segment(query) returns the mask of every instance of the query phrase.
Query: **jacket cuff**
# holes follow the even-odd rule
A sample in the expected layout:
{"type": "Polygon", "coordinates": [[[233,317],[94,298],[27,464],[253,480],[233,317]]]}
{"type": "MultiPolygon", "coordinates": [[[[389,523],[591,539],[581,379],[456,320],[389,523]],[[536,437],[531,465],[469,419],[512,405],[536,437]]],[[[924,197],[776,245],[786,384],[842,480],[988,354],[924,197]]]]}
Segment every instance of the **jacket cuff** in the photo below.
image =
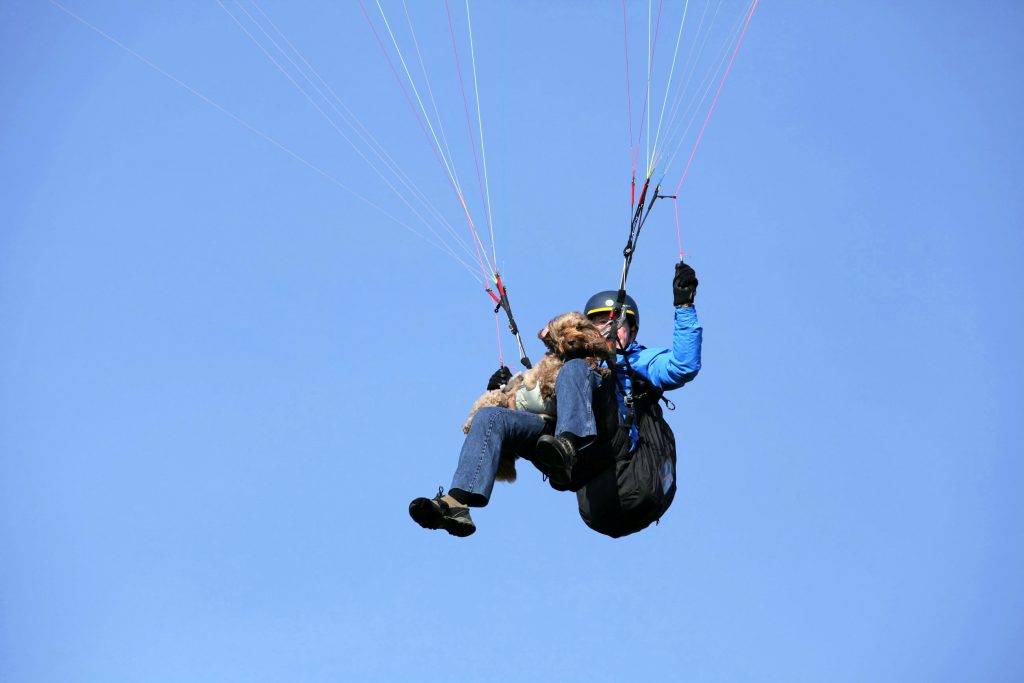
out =
{"type": "Polygon", "coordinates": [[[697,317],[695,306],[686,307],[682,306],[675,307],[675,316],[676,320],[691,320],[696,321],[697,317]]]}

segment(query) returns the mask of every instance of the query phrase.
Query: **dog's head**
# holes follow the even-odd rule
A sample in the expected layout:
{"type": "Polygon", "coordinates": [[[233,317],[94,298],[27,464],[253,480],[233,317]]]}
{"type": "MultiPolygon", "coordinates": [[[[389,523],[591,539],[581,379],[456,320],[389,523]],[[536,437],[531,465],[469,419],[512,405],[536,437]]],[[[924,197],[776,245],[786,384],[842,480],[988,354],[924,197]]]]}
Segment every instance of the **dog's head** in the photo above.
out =
{"type": "Polygon", "coordinates": [[[542,341],[552,354],[563,359],[594,357],[607,359],[611,357],[611,350],[607,341],[601,334],[597,327],[580,312],[570,312],[558,316],[550,321],[538,334],[538,338],[542,341]]]}

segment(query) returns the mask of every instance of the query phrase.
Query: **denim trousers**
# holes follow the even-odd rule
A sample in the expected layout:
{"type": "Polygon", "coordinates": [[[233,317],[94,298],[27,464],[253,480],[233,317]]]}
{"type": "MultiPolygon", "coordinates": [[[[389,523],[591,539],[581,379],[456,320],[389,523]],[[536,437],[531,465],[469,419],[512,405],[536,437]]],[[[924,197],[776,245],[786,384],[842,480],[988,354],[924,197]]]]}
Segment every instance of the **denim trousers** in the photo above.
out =
{"type": "MultiPolygon", "coordinates": [[[[490,498],[501,454],[506,451],[531,460],[536,441],[546,430],[547,424],[545,419],[534,413],[491,407],[486,407],[477,412],[463,445],[458,464],[450,488],[463,490],[486,502],[490,498]]],[[[573,359],[564,364],[556,380],[556,395],[557,413],[555,434],[569,433],[584,441],[592,439],[597,433],[592,402],[594,390],[601,385],[601,376],[582,359],[573,359]]]]}

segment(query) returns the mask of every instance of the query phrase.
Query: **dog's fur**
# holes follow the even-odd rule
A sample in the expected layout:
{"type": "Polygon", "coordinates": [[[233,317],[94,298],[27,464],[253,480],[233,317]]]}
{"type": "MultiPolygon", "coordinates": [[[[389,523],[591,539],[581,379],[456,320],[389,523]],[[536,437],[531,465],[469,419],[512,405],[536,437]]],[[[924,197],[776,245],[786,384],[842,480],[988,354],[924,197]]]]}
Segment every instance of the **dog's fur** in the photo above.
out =
{"type": "MultiPolygon", "coordinates": [[[[467,433],[478,410],[483,407],[500,407],[516,410],[516,394],[520,388],[534,389],[539,382],[541,398],[546,401],[554,401],[557,375],[568,359],[583,358],[603,376],[611,372],[606,368],[598,367],[598,361],[611,359],[612,353],[610,346],[595,325],[580,312],[568,312],[553,319],[537,334],[548,350],[533,369],[515,374],[503,389],[488,391],[478,398],[472,407],[468,420],[462,430],[467,433]]],[[[502,453],[496,478],[501,481],[516,481],[515,463],[516,454],[502,453]]],[[[552,415],[544,417],[554,419],[552,415]]]]}

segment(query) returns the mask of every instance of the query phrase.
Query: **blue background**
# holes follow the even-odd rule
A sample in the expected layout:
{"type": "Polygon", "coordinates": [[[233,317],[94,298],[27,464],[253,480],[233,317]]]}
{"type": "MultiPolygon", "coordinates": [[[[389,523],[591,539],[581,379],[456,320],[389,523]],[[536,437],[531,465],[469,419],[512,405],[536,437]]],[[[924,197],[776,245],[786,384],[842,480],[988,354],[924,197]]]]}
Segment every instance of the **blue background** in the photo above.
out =
{"type": "MultiPolygon", "coordinates": [[[[1023,364],[1021,23],[1024,8],[1013,2],[761,3],[680,197],[684,247],[701,280],[697,306],[705,329],[704,368],[696,381],[672,397],[681,458],[679,495],[660,526],[617,542],[595,534],[579,521],[572,496],[555,494],[524,466],[516,485],[500,485],[469,540],[423,531],[407,519],[407,501],[450,483],[466,411],[498,361],[489,299],[456,262],[46,2],[0,2],[0,624],[0,679],[6,682],[455,680],[1018,681],[1024,678],[1023,364]]],[[[541,353],[531,331],[617,282],[627,227],[629,158],[620,3],[530,1],[474,5],[473,15],[498,257],[532,355],[541,353]]],[[[214,3],[69,2],[70,9],[397,216],[403,207],[214,3]]],[[[268,3],[264,8],[457,226],[460,213],[355,3],[268,3]]],[[[657,347],[671,338],[671,271],[677,255],[672,205],[664,201],[645,229],[629,285],[643,312],[642,342],[657,347]]],[[[443,5],[416,4],[427,55],[444,55],[443,5]]],[[[449,91],[443,99],[458,131],[461,102],[449,91]]]]}

